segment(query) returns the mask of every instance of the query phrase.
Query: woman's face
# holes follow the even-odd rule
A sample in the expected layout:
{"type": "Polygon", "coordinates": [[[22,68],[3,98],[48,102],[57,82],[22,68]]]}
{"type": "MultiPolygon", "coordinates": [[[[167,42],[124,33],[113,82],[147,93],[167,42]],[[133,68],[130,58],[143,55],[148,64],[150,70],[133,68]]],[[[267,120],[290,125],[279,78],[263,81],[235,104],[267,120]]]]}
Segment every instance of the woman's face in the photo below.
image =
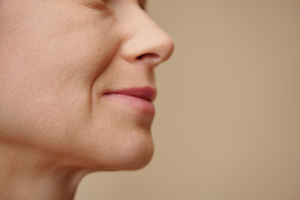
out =
{"type": "Polygon", "coordinates": [[[152,102],[155,95],[154,76],[153,71],[155,66],[169,58],[173,50],[172,40],[153,22],[141,8],[137,0],[0,0],[0,140],[25,149],[33,148],[61,159],[67,164],[71,163],[80,166],[101,169],[135,169],[145,166],[150,160],[153,153],[153,146],[150,129],[154,114],[152,102]]]}

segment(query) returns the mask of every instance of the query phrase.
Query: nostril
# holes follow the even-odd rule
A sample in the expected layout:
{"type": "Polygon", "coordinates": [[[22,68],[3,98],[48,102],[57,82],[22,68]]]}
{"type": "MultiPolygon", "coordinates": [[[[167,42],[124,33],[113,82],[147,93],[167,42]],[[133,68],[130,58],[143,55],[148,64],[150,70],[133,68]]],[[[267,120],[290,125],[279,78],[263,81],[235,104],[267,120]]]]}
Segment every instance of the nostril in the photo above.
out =
{"type": "Polygon", "coordinates": [[[159,58],[159,55],[152,53],[146,53],[148,54],[144,54],[137,57],[138,60],[141,60],[146,58],[147,59],[151,59],[155,60],[155,59],[159,58]]]}

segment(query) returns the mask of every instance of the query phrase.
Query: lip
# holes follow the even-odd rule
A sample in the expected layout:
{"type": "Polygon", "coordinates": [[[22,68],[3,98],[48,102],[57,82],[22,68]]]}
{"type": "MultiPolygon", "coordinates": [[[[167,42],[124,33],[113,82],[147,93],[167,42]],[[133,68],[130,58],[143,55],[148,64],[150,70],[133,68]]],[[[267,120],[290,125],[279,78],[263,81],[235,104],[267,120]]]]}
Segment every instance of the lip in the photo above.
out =
{"type": "Polygon", "coordinates": [[[140,110],[141,111],[154,114],[155,113],[155,109],[153,104],[152,103],[154,100],[156,96],[156,89],[148,86],[139,88],[138,87],[111,91],[107,92],[103,95],[111,99],[120,101],[118,102],[121,103],[126,103],[126,105],[130,104],[132,106],[140,110]]]}

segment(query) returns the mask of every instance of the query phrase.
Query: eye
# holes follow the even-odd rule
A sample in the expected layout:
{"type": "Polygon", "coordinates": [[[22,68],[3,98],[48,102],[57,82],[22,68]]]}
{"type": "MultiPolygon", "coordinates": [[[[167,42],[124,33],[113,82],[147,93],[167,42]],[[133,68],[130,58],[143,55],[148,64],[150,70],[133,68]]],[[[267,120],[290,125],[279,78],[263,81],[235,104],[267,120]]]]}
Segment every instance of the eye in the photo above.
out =
{"type": "Polygon", "coordinates": [[[106,2],[107,4],[106,0],[94,0],[94,7],[99,9],[103,9],[106,8],[106,4],[107,6],[106,2]]]}
{"type": "Polygon", "coordinates": [[[107,5],[107,0],[86,0],[81,3],[91,8],[98,9],[106,9],[107,5]]]}
{"type": "Polygon", "coordinates": [[[139,5],[144,11],[146,8],[146,0],[138,0],[139,5]]]}

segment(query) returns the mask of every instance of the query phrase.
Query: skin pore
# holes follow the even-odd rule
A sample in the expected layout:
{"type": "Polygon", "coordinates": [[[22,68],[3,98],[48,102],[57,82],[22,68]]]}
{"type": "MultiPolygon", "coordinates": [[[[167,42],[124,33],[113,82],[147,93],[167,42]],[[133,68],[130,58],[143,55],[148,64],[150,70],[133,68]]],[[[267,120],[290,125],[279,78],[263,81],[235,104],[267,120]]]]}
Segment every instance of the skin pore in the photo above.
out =
{"type": "Polygon", "coordinates": [[[93,171],[110,170],[133,170],[142,168],[151,160],[153,153],[153,144],[151,134],[151,128],[154,112],[147,111],[140,105],[147,105],[153,100],[139,100],[114,94],[118,91],[132,88],[142,90],[149,88],[155,93],[154,76],[153,71],[156,66],[170,57],[173,51],[173,43],[169,36],[154,23],[143,10],[145,1],[128,0],[0,0],[0,163],[0,199],[25,199],[64,200],[73,199],[78,183],[83,176],[93,171]]]}

